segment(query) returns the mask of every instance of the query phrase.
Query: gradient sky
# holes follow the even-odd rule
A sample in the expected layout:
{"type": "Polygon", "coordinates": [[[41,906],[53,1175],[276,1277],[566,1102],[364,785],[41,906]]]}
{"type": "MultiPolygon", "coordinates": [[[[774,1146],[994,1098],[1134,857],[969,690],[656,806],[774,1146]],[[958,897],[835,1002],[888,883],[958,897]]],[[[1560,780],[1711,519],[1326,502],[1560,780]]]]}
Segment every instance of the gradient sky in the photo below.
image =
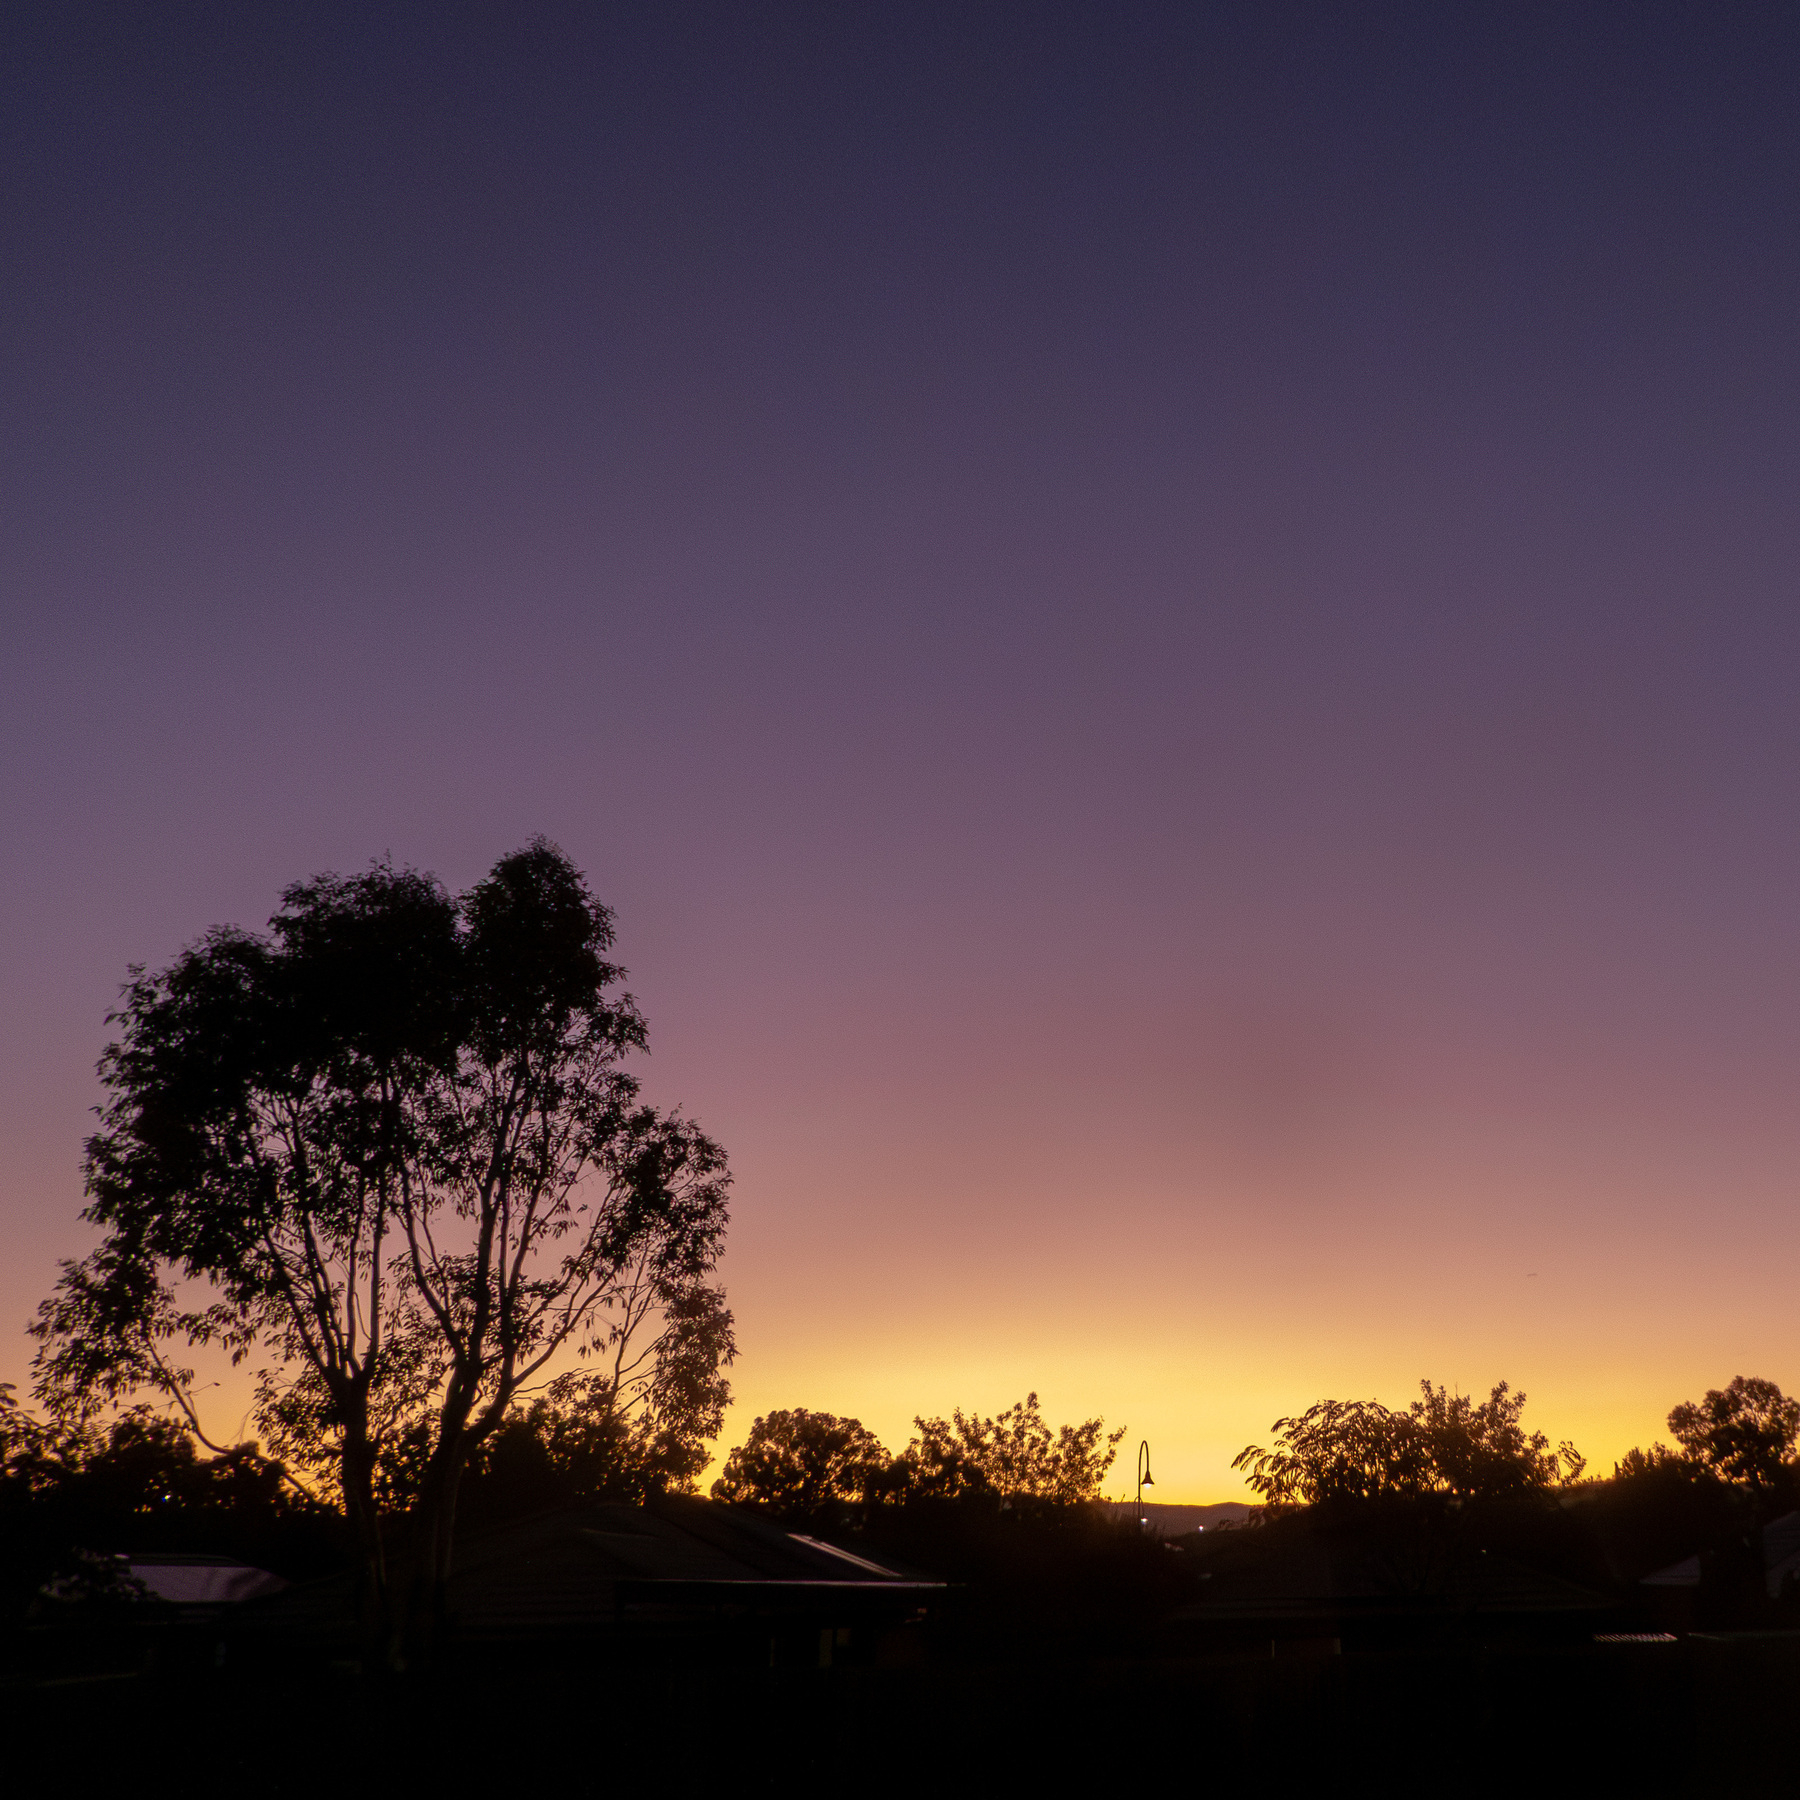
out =
{"type": "MultiPolygon", "coordinates": [[[[1311,1400],[1513,1381],[1536,1423],[1606,1466],[1681,1400],[1744,1372],[1798,1389],[1800,606],[1800,16],[1788,5],[677,5],[15,7],[0,30],[0,630],[0,1320],[23,1321],[85,1235],[78,1168],[106,1012],[130,961],[161,962],[214,922],[261,923],[286,881],[387,853],[462,885],[537,831],[561,842],[612,906],[653,1038],[648,1084],[723,1140],[739,1177],[727,1276],[742,1340],[727,1445],[772,1405],[853,1412],[897,1446],[917,1410],[998,1409],[1035,1387],[1052,1419],[1101,1414],[1153,1442],[1160,1499],[1235,1498],[1232,1454],[1311,1400]]],[[[29,1346],[7,1326],[0,1375],[23,1378],[29,1346]]]]}

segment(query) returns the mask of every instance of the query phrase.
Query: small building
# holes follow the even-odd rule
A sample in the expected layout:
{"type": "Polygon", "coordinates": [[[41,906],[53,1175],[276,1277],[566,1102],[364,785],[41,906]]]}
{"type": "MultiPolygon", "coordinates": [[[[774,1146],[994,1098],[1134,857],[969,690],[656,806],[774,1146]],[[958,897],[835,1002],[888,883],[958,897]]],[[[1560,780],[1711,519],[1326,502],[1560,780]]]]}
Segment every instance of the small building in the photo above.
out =
{"type": "Polygon", "coordinates": [[[1683,1630],[1707,1623],[1764,1623],[1763,1615],[1791,1618],[1800,1612],[1800,1510],[1780,1516],[1755,1531],[1723,1542],[1644,1576],[1638,1585],[1645,1612],[1656,1624],[1683,1630]]]}
{"type": "Polygon", "coordinates": [[[281,1577],[229,1557],[177,1552],[147,1552],[124,1557],[127,1573],[152,1599],[183,1607],[208,1607],[235,1605],[272,1596],[285,1590],[290,1584],[281,1577]]]}
{"type": "MultiPolygon", "coordinates": [[[[575,1657],[660,1642],[672,1650],[769,1666],[912,1661],[922,1654],[921,1626],[947,1584],[777,1525],[756,1515],[700,1498],[670,1495],[645,1505],[605,1504],[550,1514],[459,1537],[446,1599],[445,1640],[460,1651],[575,1657]]],[[[247,1646],[309,1643],[319,1649],[354,1641],[354,1576],[306,1584],[240,1610],[247,1646]]]]}

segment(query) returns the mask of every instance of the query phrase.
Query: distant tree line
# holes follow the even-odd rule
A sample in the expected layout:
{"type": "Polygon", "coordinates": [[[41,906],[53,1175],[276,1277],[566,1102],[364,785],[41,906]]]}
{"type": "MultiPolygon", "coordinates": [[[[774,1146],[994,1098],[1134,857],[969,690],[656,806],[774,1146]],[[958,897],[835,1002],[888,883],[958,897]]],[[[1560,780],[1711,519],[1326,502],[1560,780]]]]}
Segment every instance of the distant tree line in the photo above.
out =
{"type": "Polygon", "coordinates": [[[1097,1499],[1125,1428],[1107,1433],[1101,1418],[1053,1429],[1044,1421],[1035,1392],[993,1418],[953,1411],[950,1419],[915,1417],[915,1436],[902,1452],[892,1453],[858,1420],[800,1408],[774,1411],[755,1420],[743,1444],[732,1450],[711,1490],[715,1498],[784,1516],[817,1518],[832,1513],[865,1513],[874,1506],[919,1500],[989,1502],[995,1505],[1069,1507],[1097,1499]]]}
{"type": "Polygon", "coordinates": [[[1667,1422],[1676,1443],[1629,1451],[1605,1480],[1592,1479],[1572,1444],[1552,1445],[1523,1422],[1525,1399],[1502,1382],[1481,1401],[1423,1382],[1418,1400],[1400,1410],[1372,1401],[1325,1401],[1275,1423],[1271,1444],[1248,1446],[1235,1461],[1262,1503],[1251,1515],[1244,1555],[1324,1554],[1390,1594],[1454,1599],[1503,1568],[1538,1570],[1621,1603],[1641,1604],[1636,1583],[1653,1572],[1694,1558],[1699,1572],[1679,1603],[1691,1620],[1728,1629],[1800,1625],[1800,1591],[1769,1590],[1763,1528],[1800,1504],[1800,1405],[1769,1380],[1742,1377],[1672,1409],[1667,1422]]]}
{"type": "Polygon", "coordinates": [[[1405,1411],[1391,1410],[1377,1401],[1320,1401],[1302,1414],[1275,1421],[1273,1447],[1248,1446],[1232,1462],[1272,1510],[1384,1497],[1435,1494],[1462,1499],[1508,1496],[1579,1481],[1586,1462],[1566,1440],[1554,1451],[1542,1432],[1527,1433],[1521,1422],[1526,1396],[1499,1382],[1482,1403],[1427,1382],[1421,1382],[1421,1396],[1405,1411]]]}
{"type": "MultiPolygon", "coordinates": [[[[1247,1446],[1234,1461],[1271,1516],[1306,1508],[1385,1499],[1506,1500],[1577,1486],[1586,1474],[1586,1461],[1566,1439],[1553,1449],[1543,1432],[1528,1432],[1521,1421],[1526,1398],[1501,1381],[1481,1403],[1426,1381],[1406,1410],[1392,1410],[1376,1401],[1320,1401],[1301,1414],[1276,1420],[1272,1446],[1247,1446]]],[[[1679,1449],[1657,1444],[1628,1452],[1614,1467],[1616,1480],[1661,1474],[1770,1494],[1793,1487],[1796,1439],[1800,1437],[1800,1400],[1790,1398],[1771,1380],[1742,1377],[1672,1410],[1667,1423],[1679,1449]]]]}

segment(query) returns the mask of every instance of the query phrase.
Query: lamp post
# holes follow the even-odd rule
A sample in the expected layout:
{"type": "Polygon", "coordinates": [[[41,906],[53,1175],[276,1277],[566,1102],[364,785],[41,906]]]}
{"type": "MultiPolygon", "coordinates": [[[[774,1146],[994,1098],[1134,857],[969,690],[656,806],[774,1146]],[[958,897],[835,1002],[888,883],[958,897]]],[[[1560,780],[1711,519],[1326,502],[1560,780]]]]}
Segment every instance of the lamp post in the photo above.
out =
{"type": "Polygon", "coordinates": [[[1144,1528],[1143,1495],[1143,1488],[1154,1484],[1150,1469],[1150,1460],[1147,1440],[1142,1440],[1138,1448],[1137,1457],[1137,1519],[1140,1531],[1144,1528]]]}

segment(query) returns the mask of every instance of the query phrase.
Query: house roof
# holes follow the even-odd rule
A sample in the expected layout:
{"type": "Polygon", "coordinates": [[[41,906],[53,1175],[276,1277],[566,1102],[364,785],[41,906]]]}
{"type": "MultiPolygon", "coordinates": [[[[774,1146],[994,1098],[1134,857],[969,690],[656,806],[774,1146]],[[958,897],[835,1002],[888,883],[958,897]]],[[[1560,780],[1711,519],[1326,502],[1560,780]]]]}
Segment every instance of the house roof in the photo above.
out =
{"type": "Polygon", "coordinates": [[[269,1572],[226,1557],[168,1552],[150,1552],[131,1555],[125,1559],[130,1575],[157,1599],[183,1606],[231,1604],[269,1597],[286,1589],[289,1582],[269,1572]]]}
{"type": "MultiPolygon", "coordinates": [[[[457,1544],[447,1598],[449,1615],[459,1635],[478,1638],[563,1632],[635,1617],[669,1617],[700,1610],[884,1610],[921,1603],[942,1591],[945,1584],[783,1528],[765,1519],[708,1501],[672,1496],[648,1506],[609,1504],[551,1514],[469,1535],[457,1544]]],[[[268,1625],[323,1629],[347,1619],[354,1587],[349,1575],[291,1590],[256,1610],[268,1625]]]]}
{"type": "MultiPolygon", "coordinates": [[[[1785,1585],[1790,1578],[1800,1583],[1800,1510],[1774,1519],[1762,1529],[1762,1547],[1766,1592],[1771,1599],[1779,1598],[1785,1585]]],[[[1661,1588],[1698,1588],[1701,1580],[1701,1558],[1696,1554],[1643,1577],[1640,1585],[1661,1588]]]]}

